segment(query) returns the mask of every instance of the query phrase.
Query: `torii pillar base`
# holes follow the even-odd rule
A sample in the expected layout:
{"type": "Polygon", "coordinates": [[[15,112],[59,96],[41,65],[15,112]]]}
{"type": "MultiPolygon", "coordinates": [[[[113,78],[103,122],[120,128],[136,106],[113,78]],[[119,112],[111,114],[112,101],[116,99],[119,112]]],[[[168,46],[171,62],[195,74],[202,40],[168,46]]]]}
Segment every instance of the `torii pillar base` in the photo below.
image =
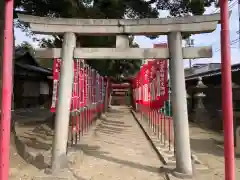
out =
{"type": "Polygon", "coordinates": [[[73,173],[67,168],[63,169],[62,169],[57,172],[52,173],[50,169],[43,170],[39,172],[40,173],[31,179],[35,180],[73,180],[77,179],[75,178],[73,173]]]}

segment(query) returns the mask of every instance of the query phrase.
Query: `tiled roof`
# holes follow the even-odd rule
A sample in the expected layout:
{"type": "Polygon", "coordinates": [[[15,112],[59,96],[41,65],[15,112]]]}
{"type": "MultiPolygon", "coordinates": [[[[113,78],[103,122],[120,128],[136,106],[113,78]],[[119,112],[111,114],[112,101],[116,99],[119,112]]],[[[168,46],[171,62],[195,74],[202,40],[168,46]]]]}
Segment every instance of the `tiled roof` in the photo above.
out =
{"type": "Polygon", "coordinates": [[[30,71],[41,73],[47,76],[51,76],[52,75],[52,71],[45,68],[35,66],[31,65],[25,64],[24,65],[19,63],[15,63],[15,65],[19,67],[27,70],[30,71]]]}
{"type": "MultiPolygon", "coordinates": [[[[190,76],[186,76],[185,79],[185,80],[189,80],[196,79],[199,77],[205,77],[216,76],[221,75],[221,69],[219,68],[217,69],[216,69],[200,73],[191,75],[190,76]]],[[[232,72],[236,72],[240,71],[240,64],[235,64],[233,65],[232,66],[231,72],[232,70],[232,72]]]]}
{"type": "Polygon", "coordinates": [[[28,52],[22,49],[19,49],[15,51],[15,60],[14,62],[15,66],[19,67],[20,68],[25,69],[25,70],[34,72],[39,73],[43,75],[50,76],[52,75],[52,70],[50,69],[45,68],[40,66],[40,65],[34,57],[28,52]],[[29,60],[27,61],[21,61],[23,60],[29,60]]]}

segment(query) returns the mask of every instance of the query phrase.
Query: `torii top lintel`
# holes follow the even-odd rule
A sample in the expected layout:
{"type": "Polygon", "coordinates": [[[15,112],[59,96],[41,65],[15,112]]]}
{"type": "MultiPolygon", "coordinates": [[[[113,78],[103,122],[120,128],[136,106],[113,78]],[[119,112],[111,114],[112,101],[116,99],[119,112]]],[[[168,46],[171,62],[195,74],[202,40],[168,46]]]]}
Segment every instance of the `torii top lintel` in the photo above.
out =
{"type": "Polygon", "coordinates": [[[216,12],[216,14],[197,16],[178,17],[172,18],[146,19],[78,19],[58,18],[40,17],[28,15],[18,14],[19,19],[24,22],[29,23],[31,28],[33,32],[41,34],[62,34],[66,32],[71,32],[83,35],[99,35],[97,36],[106,35],[128,34],[139,35],[164,35],[170,32],[188,32],[194,34],[210,32],[215,31],[216,27],[220,20],[220,14],[216,12]]]}

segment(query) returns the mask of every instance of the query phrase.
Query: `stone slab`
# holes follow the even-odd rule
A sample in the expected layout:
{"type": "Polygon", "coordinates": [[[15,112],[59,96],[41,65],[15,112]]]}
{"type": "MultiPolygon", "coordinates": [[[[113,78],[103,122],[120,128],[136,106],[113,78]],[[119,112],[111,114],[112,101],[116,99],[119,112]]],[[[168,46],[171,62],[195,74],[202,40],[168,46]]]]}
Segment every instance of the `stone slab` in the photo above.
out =
{"type": "MultiPolygon", "coordinates": [[[[169,52],[168,48],[157,48],[159,49],[153,48],[76,48],[74,51],[74,58],[87,59],[99,59],[97,60],[106,59],[114,59],[118,60],[125,59],[155,59],[159,58],[168,59],[169,57],[169,52]]],[[[201,58],[208,58],[212,57],[212,47],[208,46],[204,46],[206,47],[190,47],[182,48],[183,56],[184,59],[201,58]]],[[[53,58],[61,58],[61,48],[54,48],[50,49],[37,49],[36,52],[35,57],[42,58],[48,58],[46,59],[53,58]]]]}
{"type": "Polygon", "coordinates": [[[30,15],[18,14],[18,17],[21,21],[29,23],[49,24],[76,25],[82,26],[80,25],[89,26],[97,26],[95,25],[106,26],[127,25],[155,25],[176,24],[187,24],[205,22],[220,21],[220,13],[214,13],[216,14],[212,14],[195,16],[175,17],[171,18],[157,18],[159,19],[154,18],[134,19],[85,19],[63,18],[58,18],[44,17],[34,16],[30,15]]]}
{"type": "Polygon", "coordinates": [[[75,26],[51,25],[34,23],[36,24],[30,24],[30,26],[31,30],[37,34],[53,35],[54,34],[63,34],[68,32],[71,33],[75,33],[79,35],[86,35],[99,36],[106,35],[110,36],[110,35],[114,36],[118,34],[144,35],[166,35],[171,32],[186,32],[194,34],[208,33],[212,32],[216,29],[217,25],[217,22],[201,22],[203,23],[193,24],[181,24],[159,25],[153,25],[125,26],[75,26]]]}
{"type": "Polygon", "coordinates": [[[169,18],[147,19],[72,19],[58,18],[40,17],[32,16],[28,15],[18,14],[19,19],[24,22],[30,23],[30,26],[35,33],[50,34],[61,34],[67,32],[71,32],[86,35],[92,34],[93,35],[101,35],[132,34],[145,35],[149,34],[153,34],[158,35],[165,34],[176,31],[194,33],[213,32],[216,28],[216,26],[220,20],[220,14],[205,15],[199,16],[195,16],[177,17],[169,18]]]}

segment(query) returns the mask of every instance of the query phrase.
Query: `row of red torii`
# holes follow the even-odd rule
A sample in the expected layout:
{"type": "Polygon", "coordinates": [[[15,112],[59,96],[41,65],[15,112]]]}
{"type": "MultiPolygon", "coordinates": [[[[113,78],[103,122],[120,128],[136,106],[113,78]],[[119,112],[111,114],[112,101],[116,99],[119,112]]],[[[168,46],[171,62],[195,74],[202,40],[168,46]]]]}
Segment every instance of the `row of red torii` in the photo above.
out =
{"type": "Polygon", "coordinates": [[[119,19],[71,19],[55,18],[37,17],[19,14],[18,16],[21,22],[29,23],[33,32],[41,34],[64,34],[64,40],[61,48],[45,49],[38,49],[35,56],[43,58],[61,58],[63,61],[61,72],[58,97],[59,96],[56,114],[56,120],[52,158],[52,171],[56,172],[65,166],[66,162],[67,145],[68,137],[68,119],[70,112],[70,108],[72,93],[72,86],[74,71],[73,59],[140,59],[170,59],[169,63],[172,92],[173,114],[176,150],[176,173],[191,175],[193,172],[192,167],[189,134],[185,83],[183,59],[206,58],[212,57],[212,47],[182,47],[182,37],[181,33],[190,33],[192,34],[207,33],[214,31],[220,20],[220,14],[171,18],[127,20],[119,19]],[[128,35],[168,35],[168,48],[130,48],[128,35]],[[103,35],[116,36],[116,48],[86,48],[76,47],[76,35],[82,35],[101,36],[103,35]]]}

